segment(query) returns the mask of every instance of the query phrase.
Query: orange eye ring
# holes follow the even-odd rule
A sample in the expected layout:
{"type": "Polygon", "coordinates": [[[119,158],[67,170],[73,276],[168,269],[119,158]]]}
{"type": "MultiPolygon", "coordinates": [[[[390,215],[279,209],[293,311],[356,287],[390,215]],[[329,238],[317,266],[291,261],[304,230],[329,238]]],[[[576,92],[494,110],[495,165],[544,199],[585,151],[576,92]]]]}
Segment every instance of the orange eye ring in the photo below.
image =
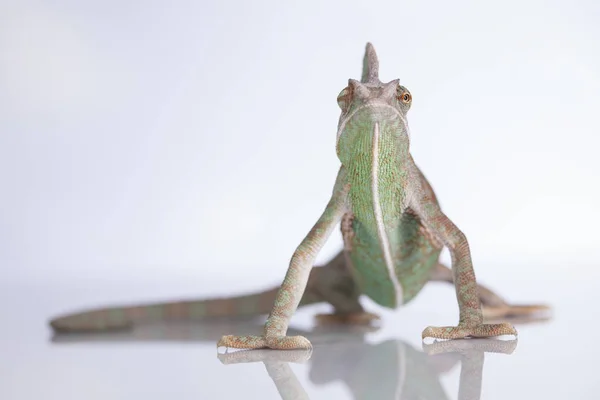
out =
{"type": "Polygon", "coordinates": [[[412,97],[410,93],[409,92],[405,92],[400,96],[399,97],[400,101],[406,104],[410,103],[412,99],[412,97]]]}

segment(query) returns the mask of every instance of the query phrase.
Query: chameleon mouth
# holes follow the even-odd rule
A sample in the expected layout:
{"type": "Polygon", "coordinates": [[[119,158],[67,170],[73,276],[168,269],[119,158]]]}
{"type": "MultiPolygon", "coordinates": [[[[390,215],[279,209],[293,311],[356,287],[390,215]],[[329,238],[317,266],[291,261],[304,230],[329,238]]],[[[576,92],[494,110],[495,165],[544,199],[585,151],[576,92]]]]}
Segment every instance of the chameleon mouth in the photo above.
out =
{"type": "Polygon", "coordinates": [[[356,121],[358,119],[367,118],[375,122],[375,121],[380,119],[383,121],[397,118],[401,123],[402,127],[408,136],[411,136],[406,118],[393,106],[385,103],[368,103],[356,108],[346,115],[341,118],[336,135],[336,149],[338,149],[340,140],[349,125],[356,121]],[[366,116],[363,114],[369,114],[366,116]],[[383,114],[388,114],[387,116],[383,114]]]}

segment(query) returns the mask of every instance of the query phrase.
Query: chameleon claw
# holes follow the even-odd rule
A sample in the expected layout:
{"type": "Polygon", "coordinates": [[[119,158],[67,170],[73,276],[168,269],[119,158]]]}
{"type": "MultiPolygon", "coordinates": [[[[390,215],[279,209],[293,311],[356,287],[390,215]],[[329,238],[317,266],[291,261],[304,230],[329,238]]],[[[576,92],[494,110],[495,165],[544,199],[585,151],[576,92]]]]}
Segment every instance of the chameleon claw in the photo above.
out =
{"type": "Polygon", "coordinates": [[[443,327],[427,327],[422,333],[422,340],[428,337],[436,339],[444,339],[448,340],[455,339],[461,339],[470,337],[477,338],[482,338],[509,335],[518,336],[518,333],[512,325],[508,323],[501,323],[497,324],[480,324],[472,327],[463,325],[443,327]]]}

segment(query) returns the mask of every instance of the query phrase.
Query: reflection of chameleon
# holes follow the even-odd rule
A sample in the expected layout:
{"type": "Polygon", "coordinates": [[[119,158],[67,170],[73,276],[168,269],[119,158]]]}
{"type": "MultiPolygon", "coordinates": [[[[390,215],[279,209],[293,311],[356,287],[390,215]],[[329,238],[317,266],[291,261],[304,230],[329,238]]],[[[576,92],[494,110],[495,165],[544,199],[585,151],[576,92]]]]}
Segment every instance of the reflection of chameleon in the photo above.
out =
{"type": "MultiPolygon", "coordinates": [[[[425,353],[400,340],[387,340],[378,344],[367,343],[364,338],[365,333],[376,328],[359,327],[352,332],[346,329],[319,325],[308,332],[290,328],[291,333],[306,335],[315,345],[314,351],[276,351],[264,350],[232,352],[218,355],[219,359],[226,365],[253,362],[263,362],[282,399],[310,399],[289,365],[290,362],[309,362],[308,376],[311,382],[318,386],[340,381],[348,388],[353,399],[402,400],[420,399],[425,400],[445,400],[449,398],[440,382],[440,376],[448,372],[461,362],[461,370],[458,400],[476,400],[480,398],[484,356],[484,352],[512,353],[518,342],[488,339],[476,340],[443,341],[424,346],[425,353]]],[[[217,319],[208,324],[175,323],[164,325],[150,325],[123,332],[103,332],[92,334],[57,334],[52,341],[57,344],[120,342],[214,342],[224,329],[233,329],[246,333],[253,333],[261,327],[255,322],[244,320],[227,320],[217,319]]],[[[227,398],[227,388],[224,388],[220,397],[227,398]]]]}
{"type": "MultiPolygon", "coordinates": [[[[427,351],[436,355],[428,355],[399,340],[390,340],[372,345],[364,343],[346,343],[342,346],[333,345],[322,353],[317,351],[312,355],[309,376],[312,383],[320,385],[342,380],[349,389],[354,399],[407,400],[445,400],[449,399],[440,381],[440,375],[454,367],[457,363],[461,362],[461,371],[458,392],[458,400],[480,400],[485,352],[496,352],[510,354],[514,351],[517,341],[501,341],[488,339],[483,341],[473,342],[442,342],[426,345],[427,351]]],[[[220,357],[228,364],[242,362],[263,361],[283,400],[309,398],[286,362],[286,357],[266,350],[256,356],[246,357],[238,352],[226,354],[220,357]]],[[[292,362],[299,356],[293,355],[292,362]]]]}
{"type": "MultiPolygon", "coordinates": [[[[458,363],[462,364],[458,392],[458,400],[480,400],[485,352],[512,354],[517,344],[517,340],[507,341],[485,339],[474,341],[467,340],[438,342],[428,345],[424,345],[425,353],[400,340],[389,340],[376,344],[367,344],[359,334],[353,336],[346,333],[333,344],[313,351],[310,361],[309,380],[316,385],[323,385],[341,380],[350,390],[353,399],[408,400],[445,400],[449,399],[440,381],[440,376],[454,367],[458,363]]],[[[283,400],[309,399],[308,395],[289,366],[288,362],[304,362],[312,354],[308,351],[304,354],[297,351],[274,352],[267,349],[256,351],[241,351],[219,355],[222,362],[229,364],[256,362],[263,362],[280,395],[283,400]]]]}
{"type": "Polygon", "coordinates": [[[460,317],[456,327],[427,327],[422,336],[446,339],[516,334],[516,330],[508,323],[484,324],[481,303],[488,314],[498,317],[528,314],[547,308],[543,306],[511,306],[494,293],[477,284],[466,237],[441,210],[434,192],[409,153],[409,139],[406,115],[412,104],[411,92],[396,80],[384,83],[379,80],[377,55],[369,43],[366,49],[361,82],[351,79],[338,98],[341,113],[338,129],[336,148],[341,165],[330,202],[313,228],[298,247],[291,260],[289,268],[281,286],[263,293],[229,299],[115,308],[85,312],[55,319],[50,323],[56,331],[101,329],[123,327],[138,321],[177,318],[194,318],[209,315],[245,315],[270,313],[261,336],[224,336],[218,343],[223,346],[241,348],[297,349],[310,347],[310,343],[305,337],[291,337],[286,334],[291,317],[299,305],[326,302],[334,306],[334,314],[320,318],[347,323],[367,323],[377,317],[364,311],[359,301],[360,294],[366,295],[382,306],[393,308],[409,303],[428,281],[444,281],[455,285],[460,317]],[[314,259],[339,221],[345,249],[324,267],[313,268],[314,259]],[[448,248],[452,257],[452,270],[438,262],[443,246],[448,248]]]}

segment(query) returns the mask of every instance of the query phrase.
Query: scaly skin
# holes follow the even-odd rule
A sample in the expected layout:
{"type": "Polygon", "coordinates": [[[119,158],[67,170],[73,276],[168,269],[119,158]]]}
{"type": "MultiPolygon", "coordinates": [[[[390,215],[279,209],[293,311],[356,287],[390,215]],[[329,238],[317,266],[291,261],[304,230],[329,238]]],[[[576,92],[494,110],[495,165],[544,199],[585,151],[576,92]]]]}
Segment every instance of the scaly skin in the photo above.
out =
{"type": "Polygon", "coordinates": [[[448,248],[452,257],[452,269],[460,315],[457,326],[443,327],[426,327],[421,336],[445,339],[518,335],[510,323],[484,324],[480,297],[466,237],[442,211],[430,185],[414,162],[409,151],[409,135],[406,115],[412,103],[411,93],[396,80],[386,83],[379,81],[377,56],[371,44],[367,44],[361,82],[350,79],[348,85],[338,96],[341,114],[338,126],[336,149],[341,166],[331,200],[320,219],[295,252],[284,280],[266,324],[263,336],[224,336],[217,345],[235,348],[307,349],[312,345],[302,336],[289,337],[285,335],[290,320],[307,285],[308,274],[317,253],[329,235],[333,225],[341,221],[348,267],[351,271],[360,290],[382,306],[397,307],[413,299],[436,269],[443,244],[448,248]]]}
{"type": "Polygon", "coordinates": [[[410,92],[396,80],[386,83],[379,81],[377,56],[371,44],[367,44],[361,83],[352,79],[338,97],[341,114],[338,126],[336,149],[341,164],[331,198],[320,218],[295,251],[281,287],[256,294],[227,299],[216,299],[127,307],[117,307],[86,311],[57,318],[50,322],[55,331],[102,330],[127,327],[138,322],[171,319],[192,319],[214,316],[255,315],[270,312],[262,336],[223,336],[217,346],[248,349],[268,348],[285,350],[311,348],[310,342],[302,336],[286,336],[290,320],[299,306],[328,301],[335,309],[333,316],[318,316],[322,322],[366,324],[379,317],[364,311],[359,301],[360,294],[366,295],[382,306],[392,308],[407,304],[416,296],[428,281],[441,281],[455,284],[460,319],[455,327],[427,327],[421,336],[445,339],[498,336],[518,333],[509,323],[487,324],[483,323],[482,302],[488,315],[497,318],[528,315],[549,309],[542,305],[512,306],[488,289],[477,284],[466,237],[442,211],[431,186],[410,155],[406,115],[412,104],[410,92]],[[339,221],[344,241],[344,250],[325,266],[313,268],[315,258],[339,221]],[[439,264],[439,256],[444,245],[449,249],[452,259],[452,269],[439,264]]]}
{"type": "Polygon", "coordinates": [[[346,208],[346,200],[349,190],[349,186],[346,182],[346,171],[341,167],[334,189],[332,197],[321,217],[298,247],[293,256],[283,282],[277,294],[274,305],[265,325],[264,336],[224,336],[218,343],[227,347],[253,349],[267,347],[273,349],[307,349],[311,348],[310,342],[302,336],[289,337],[285,335],[288,327],[289,321],[297,308],[308,282],[309,274],[316,257],[336,225],[340,220],[346,208]]]}

